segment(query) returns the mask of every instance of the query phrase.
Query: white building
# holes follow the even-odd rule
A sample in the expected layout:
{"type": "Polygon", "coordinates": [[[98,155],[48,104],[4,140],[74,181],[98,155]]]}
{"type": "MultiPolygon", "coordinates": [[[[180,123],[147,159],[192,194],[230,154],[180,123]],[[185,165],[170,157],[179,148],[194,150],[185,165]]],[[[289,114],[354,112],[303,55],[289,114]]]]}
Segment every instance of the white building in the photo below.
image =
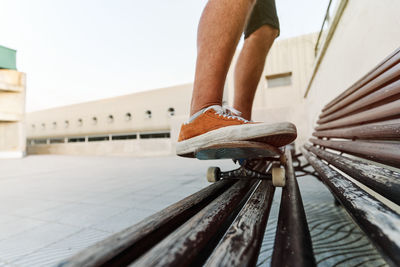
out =
{"type": "Polygon", "coordinates": [[[82,154],[97,155],[103,154],[149,156],[156,155],[168,155],[172,153],[171,130],[174,124],[175,117],[186,117],[189,107],[192,84],[177,86],[117,97],[35,112],[29,113],[27,126],[28,138],[28,153],[82,154]]]}
{"type": "Polygon", "coordinates": [[[14,70],[4,69],[0,69],[0,158],[18,158],[24,156],[26,152],[25,117],[25,98],[26,78],[25,74],[14,70]]]}

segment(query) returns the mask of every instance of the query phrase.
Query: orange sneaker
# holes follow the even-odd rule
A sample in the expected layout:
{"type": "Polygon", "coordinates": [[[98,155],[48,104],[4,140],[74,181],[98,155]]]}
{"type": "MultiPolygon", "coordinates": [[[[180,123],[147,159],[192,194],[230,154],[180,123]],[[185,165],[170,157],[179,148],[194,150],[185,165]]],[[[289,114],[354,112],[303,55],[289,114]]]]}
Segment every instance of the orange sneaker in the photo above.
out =
{"type": "Polygon", "coordinates": [[[279,147],[291,143],[296,137],[296,127],[292,124],[287,122],[270,124],[248,121],[235,114],[239,114],[235,110],[215,105],[207,108],[191,122],[183,124],[181,128],[176,149],[177,156],[190,157],[194,157],[195,152],[201,148],[211,145],[218,144],[225,141],[255,141],[267,143],[279,147]]]}

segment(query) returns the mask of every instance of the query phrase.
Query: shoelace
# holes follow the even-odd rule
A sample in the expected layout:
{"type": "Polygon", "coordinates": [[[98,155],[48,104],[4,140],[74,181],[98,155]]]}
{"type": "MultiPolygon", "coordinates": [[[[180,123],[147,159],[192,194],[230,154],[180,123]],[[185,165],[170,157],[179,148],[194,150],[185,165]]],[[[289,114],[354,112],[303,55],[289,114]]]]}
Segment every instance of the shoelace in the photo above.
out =
{"type": "Polygon", "coordinates": [[[237,119],[246,122],[250,122],[240,116],[242,113],[232,107],[231,107],[224,105],[222,107],[217,105],[214,106],[211,106],[209,107],[205,110],[203,111],[205,112],[211,108],[215,110],[217,115],[227,118],[237,119]]]}
{"type": "Polygon", "coordinates": [[[223,105],[222,108],[224,112],[225,113],[234,117],[240,120],[242,120],[246,122],[253,122],[253,120],[248,120],[241,117],[242,112],[241,112],[237,110],[232,107],[226,106],[228,105],[223,105]]]}

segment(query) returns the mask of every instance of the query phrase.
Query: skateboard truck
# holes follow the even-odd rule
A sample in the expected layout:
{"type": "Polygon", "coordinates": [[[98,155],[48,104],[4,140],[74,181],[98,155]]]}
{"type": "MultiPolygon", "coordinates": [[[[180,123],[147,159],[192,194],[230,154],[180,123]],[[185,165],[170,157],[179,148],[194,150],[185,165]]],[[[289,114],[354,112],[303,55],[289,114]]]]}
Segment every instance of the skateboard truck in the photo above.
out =
{"type": "Polygon", "coordinates": [[[285,186],[285,170],[282,166],[286,166],[286,159],[283,152],[279,148],[263,143],[251,141],[226,141],[204,147],[195,152],[195,156],[199,159],[205,160],[208,159],[232,159],[240,164],[240,168],[230,171],[222,172],[219,167],[209,167],[207,171],[207,180],[210,182],[215,182],[224,179],[253,179],[272,180],[273,185],[277,187],[281,187],[285,186]],[[269,165],[268,163],[272,163],[271,167],[267,169],[269,165]]]}
{"type": "Polygon", "coordinates": [[[284,187],[286,182],[285,173],[285,169],[280,164],[284,165],[283,161],[285,158],[281,156],[280,160],[281,164],[277,163],[273,163],[271,167],[267,172],[263,173],[246,167],[246,164],[241,165],[238,169],[222,172],[219,167],[209,167],[207,171],[207,180],[210,182],[216,182],[222,179],[253,179],[268,180],[272,180],[273,185],[276,187],[284,187]]]}

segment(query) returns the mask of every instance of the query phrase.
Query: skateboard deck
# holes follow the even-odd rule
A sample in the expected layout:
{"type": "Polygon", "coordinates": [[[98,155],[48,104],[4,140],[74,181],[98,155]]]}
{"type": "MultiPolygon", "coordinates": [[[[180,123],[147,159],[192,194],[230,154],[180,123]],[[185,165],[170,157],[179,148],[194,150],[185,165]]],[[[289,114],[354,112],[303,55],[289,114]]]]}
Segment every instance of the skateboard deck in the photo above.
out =
{"type": "Polygon", "coordinates": [[[280,149],[264,143],[251,141],[228,141],[216,144],[212,144],[201,148],[195,151],[195,157],[201,160],[218,159],[242,159],[263,158],[267,158],[278,157],[283,153],[280,149]]]}

